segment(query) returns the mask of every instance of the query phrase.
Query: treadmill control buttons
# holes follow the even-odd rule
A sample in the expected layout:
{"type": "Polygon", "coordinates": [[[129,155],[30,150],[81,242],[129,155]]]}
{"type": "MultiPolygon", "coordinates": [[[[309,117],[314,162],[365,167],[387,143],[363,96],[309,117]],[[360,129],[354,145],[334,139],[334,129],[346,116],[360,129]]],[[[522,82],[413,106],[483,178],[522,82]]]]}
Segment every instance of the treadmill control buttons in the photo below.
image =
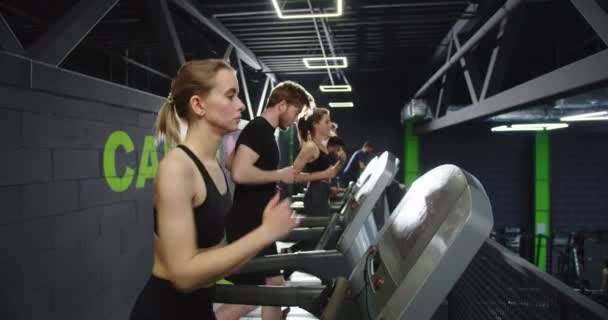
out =
{"type": "Polygon", "coordinates": [[[378,289],[384,284],[384,280],[383,280],[382,276],[375,276],[373,280],[373,285],[374,289],[378,289]]]}

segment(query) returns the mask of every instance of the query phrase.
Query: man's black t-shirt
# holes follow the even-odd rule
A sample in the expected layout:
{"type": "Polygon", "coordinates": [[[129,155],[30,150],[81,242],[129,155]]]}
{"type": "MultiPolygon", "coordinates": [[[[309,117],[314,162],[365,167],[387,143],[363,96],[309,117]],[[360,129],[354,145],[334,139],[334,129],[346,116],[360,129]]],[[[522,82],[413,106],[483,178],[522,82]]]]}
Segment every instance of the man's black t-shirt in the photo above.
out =
{"type": "MultiPolygon", "coordinates": [[[[274,195],[277,192],[276,183],[268,183],[266,184],[235,184],[235,190],[232,209],[228,218],[226,229],[228,241],[233,241],[241,237],[254,229],[260,225],[262,221],[263,210],[268,202],[274,195]]],[[[278,169],[279,159],[279,152],[274,135],[275,128],[263,117],[256,117],[244,128],[236,142],[235,151],[241,144],[247,146],[259,155],[258,159],[254,164],[255,167],[265,171],[278,169]]]]}

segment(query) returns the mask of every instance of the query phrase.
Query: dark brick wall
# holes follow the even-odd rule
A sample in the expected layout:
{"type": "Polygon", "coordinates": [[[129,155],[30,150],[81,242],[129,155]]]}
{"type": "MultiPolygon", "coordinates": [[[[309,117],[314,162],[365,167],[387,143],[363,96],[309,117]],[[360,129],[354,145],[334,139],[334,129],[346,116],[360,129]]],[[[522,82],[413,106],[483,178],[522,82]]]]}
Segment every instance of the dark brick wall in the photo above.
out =
{"type": "Polygon", "coordinates": [[[560,132],[556,131],[551,135],[551,186],[552,192],[551,209],[553,228],[563,230],[573,231],[582,229],[591,230],[608,229],[608,134],[606,130],[593,132],[582,132],[574,127],[560,132]]]}
{"type": "MultiPolygon", "coordinates": [[[[495,226],[520,226],[528,231],[534,214],[534,133],[491,133],[488,126],[480,124],[469,124],[421,136],[420,141],[420,172],[423,173],[440,164],[451,163],[458,165],[474,174],[485,187],[491,199],[495,220],[495,226]]],[[[550,133],[551,207],[552,230],[568,231],[587,230],[608,230],[608,157],[608,132],[597,124],[573,126],[565,130],[557,130],[550,133]]]]}
{"type": "Polygon", "coordinates": [[[0,319],[127,319],[133,300],[143,285],[151,269],[152,258],[151,179],[141,190],[135,187],[137,176],[126,191],[118,193],[111,190],[104,176],[103,161],[104,146],[111,132],[121,130],[127,132],[136,147],[132,153],[116,152],[116,168],[120,176],[128,165],[132,167],[137,175],[145,136],[151,134],[155,111],[162,101],[160,97],[85,76],[0,53],[0,129],[0,202],[3,206],[0,214],[0,319]]]}
{"type": "Polygon", "coordinates": [[[533,133],[492,133],[489,126],[481,124],[467,124],[420,136],[420,173],[422,174],[438,165],[451,163],[465,169],[478,178],[488,193],[493,209],[495,227],[514,226],[519,226],[528,231],[533,217],[533,179],[534,175],[533,149],[533,133]]]}

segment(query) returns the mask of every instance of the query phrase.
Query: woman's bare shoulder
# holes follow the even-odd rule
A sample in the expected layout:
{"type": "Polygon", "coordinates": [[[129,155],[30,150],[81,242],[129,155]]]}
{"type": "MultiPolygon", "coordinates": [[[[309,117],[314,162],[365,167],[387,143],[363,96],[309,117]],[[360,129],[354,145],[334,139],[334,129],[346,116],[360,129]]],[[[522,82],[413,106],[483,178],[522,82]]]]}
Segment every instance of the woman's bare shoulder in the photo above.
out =
{"type": "Polygon", "coordinates": [[[187,184],[193,180],[195,169],[186,153],[178,148],[172,148],[163,158],[160,162],[159,165],[155,180],[158,182],[165,182],[172,181],[169,183],[173,184],[175,179],[187,184]]]}

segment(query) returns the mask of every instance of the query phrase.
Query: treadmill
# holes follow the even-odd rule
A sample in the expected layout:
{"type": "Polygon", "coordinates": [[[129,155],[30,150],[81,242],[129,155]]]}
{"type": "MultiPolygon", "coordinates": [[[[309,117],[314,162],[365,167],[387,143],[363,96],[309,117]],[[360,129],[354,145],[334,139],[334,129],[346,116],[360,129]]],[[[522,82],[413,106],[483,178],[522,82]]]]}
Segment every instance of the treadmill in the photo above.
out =
{"type": "Polygon", "coordinates": [[[322,247],[325,248],[328,242],[331,248],[335,248],[335,233],[341,233],[358,213],[363,211],[365,215],[369,214],[384,191],[390,182],[386,183],[386,176],[394,177],[398,169],[399,160],[388,152],[384,152],[383,154],[373,159],[355,182],[349,187],[348,194],[345,199],[340,211],[334,213],[330,216],[320,217],[303,217],[299,227],[293,230],[287,238],[282,241],[287,242],[310,241],[318,242],[324,235],[328,238],[322,247]],[[384,187],[378,187],[379,192],[369,193],[378,182],[384,187]],[[372,204],[363,208],[362,203],[365,198],[371,198],[367,204],[372,204]],[[334,241],[329,243],[329,237],[334,241]]]}
{"type": "Polygon", "coordinates": [[[362,313],[366,314],[368,319],[430,319],[472,260],[490,234],[493,224],[493,217],[490,202],[483,187],[476,178],[467,172],[453,165],[442,165],[430,171],[416,180],[396,209],[398,213],[393,215],[390,222],[382,230],[376,246],[372,246],[351,275],[352,294],[358,297],[358,304],[362,313]]]}
{"type": "Polygon", "coordinates": [[[380,232],[377,241],[369,246],[353,267],[354,269],[349,278],[336,278],[329,285],[290,287],[246,286],[217,285],[215,302],[257,305],[288,306],[298,306],[323,319],[429,319],[446,296],[489,235],[493,224],[492,211],[489,200],[482,186],[472,175],[453,165],[443,165],[432,170],[416,180],[394,211],[390,219],[380,232]]]}
{"type": "Polygon", "coordinates": [[[252,273],[268,271],[283,270],[301,271],[316,276],[326,283],[338,276],[348,276],[352,270],[352,268],[367,249],[375,241],[378,231],[383,226],[378,226],[373,214],[373,209],[387,187],[392,181],[397,171],[399,160],[393,155],[385,151],[381,156],[369,163],[364,172],[354,185],[352,194],[341,213],[332,215],[331,220],[320,235],[308,239],[318,239],[315,250],[284,254],[270,255],[253,259],[239,270],[239,273],[252,273]],[[346,226],[337,241],[335,250],[326,250],[331,237],[336,237],[337,230],[339,223],[346,226]]]}
{"type": "MultiPolygon", "coordinates": [[[[352,200],[353,196],[359,190],[376,166],[375,164],[379,159],[381,157],[375,156],[369,163],[369,164],[356,181],[350,183],[348,187],[343,192],[342,200],[340,206],[333,202],[333,207],[330,206],[333,211],[342,214],[345,209],[347,203],[352,200]]],[[[301,219],[301,227],[324,227],[329,223],[330,217],[311,216],[304,213],[303,217],[301,219]]],[[[292,209],[299,213],[303,213],[303,202],[300,201],[292,203],[292,209]]],[[[301,194],[297,195],[302,197],[305,195],[301,194]]]]}

